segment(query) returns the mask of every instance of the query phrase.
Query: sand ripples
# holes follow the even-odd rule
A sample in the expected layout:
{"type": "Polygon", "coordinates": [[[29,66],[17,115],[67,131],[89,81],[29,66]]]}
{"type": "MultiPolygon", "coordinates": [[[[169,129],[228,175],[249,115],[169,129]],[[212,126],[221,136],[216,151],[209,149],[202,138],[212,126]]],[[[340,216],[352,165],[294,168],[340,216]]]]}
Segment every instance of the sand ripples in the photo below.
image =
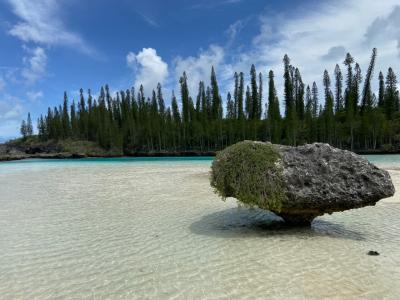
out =
{"type": "Polygon", "coordinates": [[[400,206],[397,201],[318,218],[310,229],[288,228],[274,215],[251,209],[239,208],[234,200],[220,201],[209,187],[207,176],[208,162],[197,162],[192,164],[176,163],[141,164],[137,163],[115,164],[28,164],[0,172],[0,299],[104,298],[149,299],[213,299],[230,298],[234,299],[277,298],[379,298],[396,299],[400,289],[397,284],[400,280],[400,206]],[[378,250],[382,255],[373,258],[365,254],[370,250],[378,250]]]}

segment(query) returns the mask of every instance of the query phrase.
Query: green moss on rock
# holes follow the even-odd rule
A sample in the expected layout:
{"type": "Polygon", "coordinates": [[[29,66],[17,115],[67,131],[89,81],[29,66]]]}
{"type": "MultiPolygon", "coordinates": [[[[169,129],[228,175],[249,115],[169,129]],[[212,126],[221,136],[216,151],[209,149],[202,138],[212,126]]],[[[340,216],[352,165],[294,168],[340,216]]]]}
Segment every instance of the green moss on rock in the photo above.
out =
{"type": "Polygon", "coordinates": [[[285,199],[284,185],[282,179],[283,170],[280,163],[281,157],[276,148],[271,143],[266,143],[247,141],[243,141],[226,148],[222,151],[218,152],[216,157],[212,164],[211,171],[211,185],[222,198],[233,197],[245,204],[277,212],[281,210],[282,203],[285,199]]]}

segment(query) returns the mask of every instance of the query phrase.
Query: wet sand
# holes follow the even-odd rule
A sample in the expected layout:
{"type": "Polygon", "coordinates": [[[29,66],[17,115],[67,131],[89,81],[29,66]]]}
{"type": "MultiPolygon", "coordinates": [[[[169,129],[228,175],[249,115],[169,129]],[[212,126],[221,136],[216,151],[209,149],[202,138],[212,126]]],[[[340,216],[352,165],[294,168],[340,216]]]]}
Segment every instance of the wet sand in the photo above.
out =
{"type": "MultiPolygon", "coordinates": [[[[380,202],[375,206],[320,217],[315,220],[311,228],[288,228],[274,215],[253,209],[239,208],[234,198],[223,202],[213,192],[208,183],[209,162],[133,163],[66,163],[49,162],[0,166],[0,299],[108,298],[139,299],[314,299],[328,298],[339,299],[397,299],[400,291],[400,194],[380,202]],[[379,251],[380,256],[367,256],[369,250],[379,251]]],[[[400,171],[389,167],[396,189],[400,192],[400,171]]]]}

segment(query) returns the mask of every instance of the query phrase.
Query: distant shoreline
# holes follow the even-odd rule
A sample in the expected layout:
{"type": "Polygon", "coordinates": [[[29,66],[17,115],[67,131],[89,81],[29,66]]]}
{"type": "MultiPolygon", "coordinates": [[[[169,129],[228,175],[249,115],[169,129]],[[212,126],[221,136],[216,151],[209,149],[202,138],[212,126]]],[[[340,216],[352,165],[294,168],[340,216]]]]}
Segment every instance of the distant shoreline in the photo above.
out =
{"type": "MultiPolygon", "coordinates": [[[[5,161],[12,161],[28,159],[71,159],[94,158],[110,158],[133,157],[194,157],[215,156],[217,151],[184,150],[186,151],[149,151],[125,152],[114,149],[106,150],[93,143],[85,141],[74,141],[68,140],[64,141],[40,142],[36,139],[24,140],[19,139],[0,144],[0,162],[5,161]]],[[[360,155],[376,155],[399,154],[399,151],[365,150],[353,151],[360,155]]]]}
{"type": "Polygon", "coordinates": [[[121,158],[144,157],[214,157],[216,153],[214,152],[202,152],[189,151],[185,152],[159,152],[139,153],[131,155],[108,155],[104,156],[92,155],[88,155],[73,153],[62,153],[40,154],[29,154],[17,156],[0,155],[0,162],[7,161],[13,161],[29,159],[40,159],[55,160],[72,159],[95,158],[121,158]]]}
{"type": "Polygon", "coordinates": [[[63,141],[41,142],[36,139],[25,140],[19,139],[0,144],[0,161],[11,161],[27,159],[70,159],[93,158],[109,158],[132,157],[187,157],[191,156],[195,157],[210,156],[215,156],[216,152],[212,151],[187,150],[183,151],[138,151],[126,152],[115,149],[106,150],[93,143],[85,141],[75,141],[67,140],[63,141]]]}

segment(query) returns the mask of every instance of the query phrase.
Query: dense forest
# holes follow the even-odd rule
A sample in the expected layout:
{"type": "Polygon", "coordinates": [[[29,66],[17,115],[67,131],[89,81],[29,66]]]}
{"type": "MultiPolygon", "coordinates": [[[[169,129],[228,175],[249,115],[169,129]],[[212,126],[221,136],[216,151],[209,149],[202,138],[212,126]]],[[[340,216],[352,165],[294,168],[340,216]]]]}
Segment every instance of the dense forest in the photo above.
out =
{"type": "MultiPolygon", "coordinates": [[[[203,82],[199,82],[197,95],[190,95],[186,72],[179,79],[180,91],[178,98],[173,91],[170,108],[166,106],[161,85],[152,91],[151,97],[146,98],[142,85],[136,93],[134,88],[119,92],[112,98],[108,85],[102,87],[96,100],[89,89],[86,95],[81,88],[79,101],[70,103],[65,92],[63,104],[58,107],[48,108],[47,114],[41,116],[38,120],[38,138],[43,141],[69,139],[94,141],[106,149],[122,149],[125,154],[168,151],[178,152],[189,151],[216,151],[243,139],[269,141],[276,143],[295,145],[314,142],[325,142],[338,147],[358,151],[395,151],[399,149],[400,135],[400,102],[395,73],[390,67],[385,74],[379,71],[379,90],[377,96],[372,90],[371,86],[377,54],[375,47],[372,52],[370,63],[363,78],[360,66],[349,53],[345,57],[342,68],[337,64],[332,77],[325,69],[323,76],[323,88],[319,89],[314,81],[310,86],[304,83],[299,69],[291,64],[288,55],[283,57],[284,80],[283,113],[274,82],[274,72],[269,70],[267,99],[263,99],[263,73],[257,73],[254,65],[251,66],[249,85],[245,85],[243,72],[233,74],[234,90],[228,93],[225,101],[221,98],[215,70],[211,68],[210,87],[203,82]]],[[[28,114],[28,119],[21,124],[21,134],[25,137],[33,134],[31,118],[28,114]]]]}

